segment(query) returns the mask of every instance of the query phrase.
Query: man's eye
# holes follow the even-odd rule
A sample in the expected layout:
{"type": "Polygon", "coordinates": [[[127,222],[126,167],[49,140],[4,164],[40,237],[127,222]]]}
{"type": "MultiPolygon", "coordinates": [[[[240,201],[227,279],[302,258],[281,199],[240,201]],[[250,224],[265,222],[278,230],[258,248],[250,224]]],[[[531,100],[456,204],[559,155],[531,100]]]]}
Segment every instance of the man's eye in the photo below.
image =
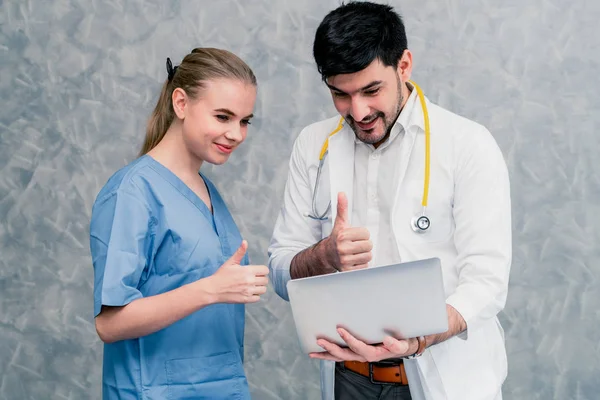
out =
{"type": "Polygon", "coordinates": [[[375,95],[379,92],[379,88],[371,90],[369,90],[364,92],[365,95],[371,96],[375,95]]]}

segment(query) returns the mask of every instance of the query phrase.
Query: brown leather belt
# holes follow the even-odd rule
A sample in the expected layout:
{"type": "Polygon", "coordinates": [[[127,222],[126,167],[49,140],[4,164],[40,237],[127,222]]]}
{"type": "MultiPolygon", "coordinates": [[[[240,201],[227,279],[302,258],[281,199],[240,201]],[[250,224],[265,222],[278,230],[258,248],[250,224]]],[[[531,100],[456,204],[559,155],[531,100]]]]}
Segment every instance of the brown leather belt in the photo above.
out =
{"type": "Polygon", "coordinates": [[[401,361],[388,362],[384,361],[383,362],[373,363],[353,361],[345,361],[343,364],[346,369],[369,378],[372,383],[381,384],[393,384],[405,386],[408,385],[408,381],[403,362],[401,361]]]}

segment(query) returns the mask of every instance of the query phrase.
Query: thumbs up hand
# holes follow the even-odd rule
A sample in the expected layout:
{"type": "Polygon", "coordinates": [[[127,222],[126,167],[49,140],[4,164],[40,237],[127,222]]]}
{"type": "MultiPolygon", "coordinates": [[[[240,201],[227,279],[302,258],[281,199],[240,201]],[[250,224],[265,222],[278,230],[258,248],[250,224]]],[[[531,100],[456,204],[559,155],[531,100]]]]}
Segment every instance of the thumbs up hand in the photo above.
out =
{"type": "Polygon", "coordinates": [[[331,234],[327,239],[327,256],[328,261],[332,267],[339,271],[343,271],[366,268],[372,257],[371,251],[373,246],[370,240],[370,234],[367,228],[352,227],[349,223],[349,218],[348,201],[344,192],[338,193],[337,209],[337,213],[331,234]]]}
{"type": "Polygon", "coordinates": [[[261,295],[265,293],[267,289],[269,269],[264,265],[255,265],[241,266],[240,264],[247,250],[248,245],[245,239],[236,252],[210,277],[211,281],[211,291],[214,295],[217,303],[253,303],[258,301],[261,295]]]}

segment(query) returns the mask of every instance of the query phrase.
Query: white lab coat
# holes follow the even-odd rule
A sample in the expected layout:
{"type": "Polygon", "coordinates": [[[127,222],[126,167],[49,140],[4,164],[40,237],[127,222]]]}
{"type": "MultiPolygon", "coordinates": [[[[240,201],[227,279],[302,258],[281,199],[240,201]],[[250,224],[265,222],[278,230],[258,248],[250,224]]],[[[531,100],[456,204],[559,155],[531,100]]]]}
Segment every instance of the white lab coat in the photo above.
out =
{"type": "MultiPolygon", "coordinates": [[[[421,201],[423,191],[425,140],[422,107],[416,104],[398,156],[399,180],[395,203],[391,218],[398,251],[403,262],[439,256],[441,261],[447,302],[460,312],[467,324],[467,331],[458,336],[428,348],[422,357],[405,362],[413,400],[497,400],[502,398],[501,387],[508,372],[503,331],[496,316],[505,306],[511,261],[511,214],[509,181],[505,161],[492,135],[482,126],[441,108],[427,100],[431,130],[431,177],[427,213],[432,223],[426,234],[415,234],[410,227],[411,218],[422,210],[421,201]]],[[[291,260],[296,254],[330,234],[335,217],[338,192],[345,192],[352,211],[354,134],[347,125],[330,139],[329,150],[319,189],[319,212],[323,211],[328,203],[327,192],[332,202],[330,218],[323,222],[305,217],[310,212],[320,150],[327,136],[337,125],[339,116],[309,125],[301,133],[294,144],[284,196],[284,203],[277,220],[269,250],[270,277],[276,291],[284,300],[289,300],[286,288],[291,260]]],[[[334,363],[321,362],[322,400],[334,400],[334,363]]]]}

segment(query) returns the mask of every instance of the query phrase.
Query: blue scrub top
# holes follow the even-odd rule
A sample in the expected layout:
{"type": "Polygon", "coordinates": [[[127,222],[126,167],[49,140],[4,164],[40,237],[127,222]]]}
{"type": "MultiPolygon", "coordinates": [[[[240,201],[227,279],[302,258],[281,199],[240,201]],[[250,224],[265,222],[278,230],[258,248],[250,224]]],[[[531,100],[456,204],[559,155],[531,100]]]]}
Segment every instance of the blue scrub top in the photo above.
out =
{"type": "MultiPolygon", "coordinates": [[[[213,209],[213,214],[199,197],[174,174],[151,157],[145,155],[115,173],[101,190],[93,207],[90,231],[90,242],[94,271],[94,315],[99,315],[102,306],[123,306],[138,298],[160,294],[211,275],[238,249],[242,240],[238,228],[214,185],[205,177],[213,209]]],[[[103,382],[103,399],[250,399],[249,390],[243,367],[244,304],[216,304],[204,308],[162,330],[144,337],[104,345],[103,382]]],[[[249,260],[245,257],[242,264],[247,265],[249,260]]]]}

